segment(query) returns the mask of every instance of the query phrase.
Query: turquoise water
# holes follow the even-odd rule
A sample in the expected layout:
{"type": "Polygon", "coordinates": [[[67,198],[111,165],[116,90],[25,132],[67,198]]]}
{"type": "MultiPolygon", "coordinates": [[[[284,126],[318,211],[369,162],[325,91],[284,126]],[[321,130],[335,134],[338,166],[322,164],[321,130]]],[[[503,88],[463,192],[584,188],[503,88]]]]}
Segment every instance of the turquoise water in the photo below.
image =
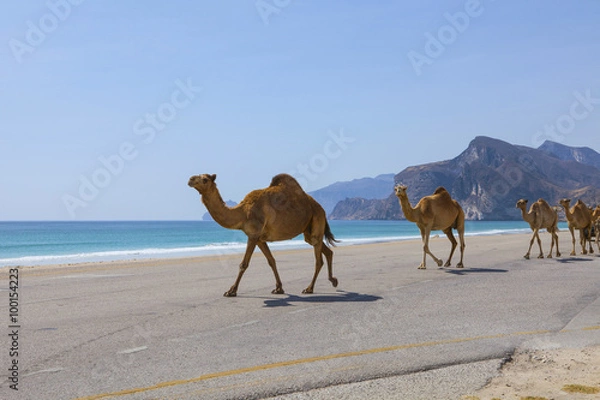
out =
{"type": "MultiPolygon", "coordinates": [[[[122,221],[54,222],[0,222],[0,267],[20,265],[36,265],[155,258],[183,257],[219,254],[239,253],[245,250],[246,237],[242,232],[224,229],[214,222],[200,221],[122,221]]],[[[416,224],[406,221],[330,221],[330,226],[340,245],[348,245],[420,238],[416,224]]],[[[531,231],[524,221],[466,221],[466,235],[486,235],[518,233],[531,231]]],[[[270,244],[271,249],[297,248],[308,247],[300,236],[292,240],[270,244]]]]}

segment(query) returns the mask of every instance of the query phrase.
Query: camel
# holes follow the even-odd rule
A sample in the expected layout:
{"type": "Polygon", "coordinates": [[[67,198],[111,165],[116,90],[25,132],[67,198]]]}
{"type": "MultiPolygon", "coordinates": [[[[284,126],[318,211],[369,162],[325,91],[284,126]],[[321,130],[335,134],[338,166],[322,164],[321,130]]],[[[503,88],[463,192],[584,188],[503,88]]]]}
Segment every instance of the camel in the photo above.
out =
{"type": "Polygon", "coordinates": [[[541,229],[546,229],[552,235],[550,252],[548,253],[547,258],[552,258],[552,250],[556,242],[556,256],[559,257],[561,255],[558,247],[558,236],[557,232],[558,214],[546,201],[540,198],[540,199],[532,204],[528,213],[526,210],[528,200],[524,199],[517,200],[516,207],[521,210],[524,221],[528,223],[533,232],[533,233],[528,250],[524,257],[526,259],[530,259],[530,252],[533,244],[536,239],[540,250],[538,258],[544,258],[539,231],[541,229]]]}
{"type": "Polygon", "coordinates": [[[568,227],[572,236],[572,250],[570,254],[572,256],[576,255],[575,246],[575,239],[574,230],[578,229],[580,233],[580,242],[582,249],[582,254],[587,254],[586,245],[586,241],[589,241],[589,249],[590,254],[593,253],[593,247],[587,236],[586,231],[589,233],[592,221],[590,211],[586,205],[579,199],[574,206],[570,209],[570,199],[562,199],[559,203],[564,209],[568,223],[568,227]]]}
{"type": "Polygon", "coordinates": [[[201,194],[201,200],[214,220],[224,228],[242,230],[248,237],[246,250],[242,261],[239,266],[239,272],[236,280],[229,290],[224,293],[224,297],[235,297],[242,277],[249,265],[252,254],[257,245],[265,257],[275,276],[276,286],[272,294],[285,294],[277,269],[275,260],[266,242],[292,239],[303,232],[305,241],[313,247],[316,261],[313,279],[303,293],[313,293],[315,282],[324,263],[322,255],[326,258],[330,283],[336,288],[339,282],[332,274],[333,252],[324,241],[333,246],[337,241],[331,231],[324,210],[319,203],[306,193],[292,176],[285,174],[276,175],[268,188],[251,191],[237,206],[230,208],[225,205],[215,183],[216,175],[204,174],[193,176],[189,180],[188,185],[196,189],[201,194]]]}
{"type": "Polygon", "coordinates": [[[429,239],[431,230],[442,230],[451,242],[452,246],[448,260],[444,266],[448,268],[451,264],[451,260],[457,244],[452,231],[454,227],[458,232],[460,243],[460,261],[456,267],[463,268],[463,255],[465,246],[464,241],[464,213],[457,201],[453,200],[445,188],[439,186],[432,195],[423,197],[413,209],[410,203],[406,191],[408,187],[401,185],[395,185],[395,193],[399,200],[403,213],[407,220],[416,223],[421,233],[423,244],[423,260],[417,269],[426,269],[426,255],[429,254],[438,265],[442,266],[443,261],[435,257],[429,249],[429,239]]]}
{"type": "Polygon", "coordinates": [[[599,205],[593,210],[592,215],[592,226],[593,226],[596,239],[596,244],[598,248],[599,253],[600,251],[600,205],[599,205]]]}

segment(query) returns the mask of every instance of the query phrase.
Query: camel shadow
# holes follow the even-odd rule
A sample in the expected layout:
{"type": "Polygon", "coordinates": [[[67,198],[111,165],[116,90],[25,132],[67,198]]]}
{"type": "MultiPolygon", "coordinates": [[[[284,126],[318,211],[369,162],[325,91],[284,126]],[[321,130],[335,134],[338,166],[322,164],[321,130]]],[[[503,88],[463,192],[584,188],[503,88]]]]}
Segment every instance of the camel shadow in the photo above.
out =
{"type": "Polygon", "coordinates": [[[265,307],[278,307],[293,306],[293,303],[334,303],[338,302],[342,303],[347,302],[374,302],[382,299],[383,297],[371,295],[352,292],[338,291],[334,294],[325,294],[319,295],[309,294],[305,296],[291,295],[285,295],[285,297],[276,299],[268,299],[264,301],[265,307]]]}
{"type": "Polygon", "coordinates": [[[595,259],[593,258],[587,258],[575,256],[568,256],[570,257],[560,258],[556,258],[556,261],[562,263],[569,263],[585,261],[592,261],[595,259]]]}
{"type": "Polygon", "coordinates": [[[509,271],[505,269],[501,269],[479,268],[466,268],[464,269],[444,269],[444,272],[451,274],[458,275],[465,275],[473,273],[505,273],[509,271]]]}

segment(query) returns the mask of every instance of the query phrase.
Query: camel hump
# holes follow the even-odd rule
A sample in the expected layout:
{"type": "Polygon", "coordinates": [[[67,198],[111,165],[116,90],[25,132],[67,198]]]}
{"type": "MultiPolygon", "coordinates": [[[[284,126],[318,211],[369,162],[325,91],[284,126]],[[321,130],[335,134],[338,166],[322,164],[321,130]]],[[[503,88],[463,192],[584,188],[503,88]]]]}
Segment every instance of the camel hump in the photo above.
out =
{"type": "Polygon", "coordinates": [[[271,183],[270,182],[270,187],[277,186],[293,186],[291,187],[302,189],[300,185],[295,178],[288,174],[283,173],[277,175],[273,177],[271,183]]]}
{"type": "Polygon", "coordinates": [[[437,198],[442,198],[446,201],[449,199],[451,199],[451,195],[450,194],[444,187],[440,186],[435,190],[433,195],[439,197],[437,198]]]}

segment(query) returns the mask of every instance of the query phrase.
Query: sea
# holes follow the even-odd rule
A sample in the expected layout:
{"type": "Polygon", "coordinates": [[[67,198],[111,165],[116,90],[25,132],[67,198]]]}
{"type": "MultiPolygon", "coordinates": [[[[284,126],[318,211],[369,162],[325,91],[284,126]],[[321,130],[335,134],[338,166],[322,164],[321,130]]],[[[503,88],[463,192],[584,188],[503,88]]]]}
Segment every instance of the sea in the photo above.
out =
{"type": "MultiPolygon", "coordinates": [[[[30,221],[24,222],[0,221],[0,267],[27,266],[125,260],[190,257],[210,255],[244,253],[246,238],[244,232],[226,229],[211,221],[30,221]]],[[[334,221],[328,221],[340,246],[393,241],[421,238],[415,223],[405,221],[334,221]]],[[[499,235],[532,232],[524,221],[465,221],[465,236],[484,235],[499,235]]],[[[269,245],[274,252],[280,249],[310,248],[301,235],[291,240],[276,242],[269,245]]],[[[561,223],[558,228],[566,230],[566,224],[561,223]]],[[[444,234],[438,231],[431,234],[444,234]]]]}

